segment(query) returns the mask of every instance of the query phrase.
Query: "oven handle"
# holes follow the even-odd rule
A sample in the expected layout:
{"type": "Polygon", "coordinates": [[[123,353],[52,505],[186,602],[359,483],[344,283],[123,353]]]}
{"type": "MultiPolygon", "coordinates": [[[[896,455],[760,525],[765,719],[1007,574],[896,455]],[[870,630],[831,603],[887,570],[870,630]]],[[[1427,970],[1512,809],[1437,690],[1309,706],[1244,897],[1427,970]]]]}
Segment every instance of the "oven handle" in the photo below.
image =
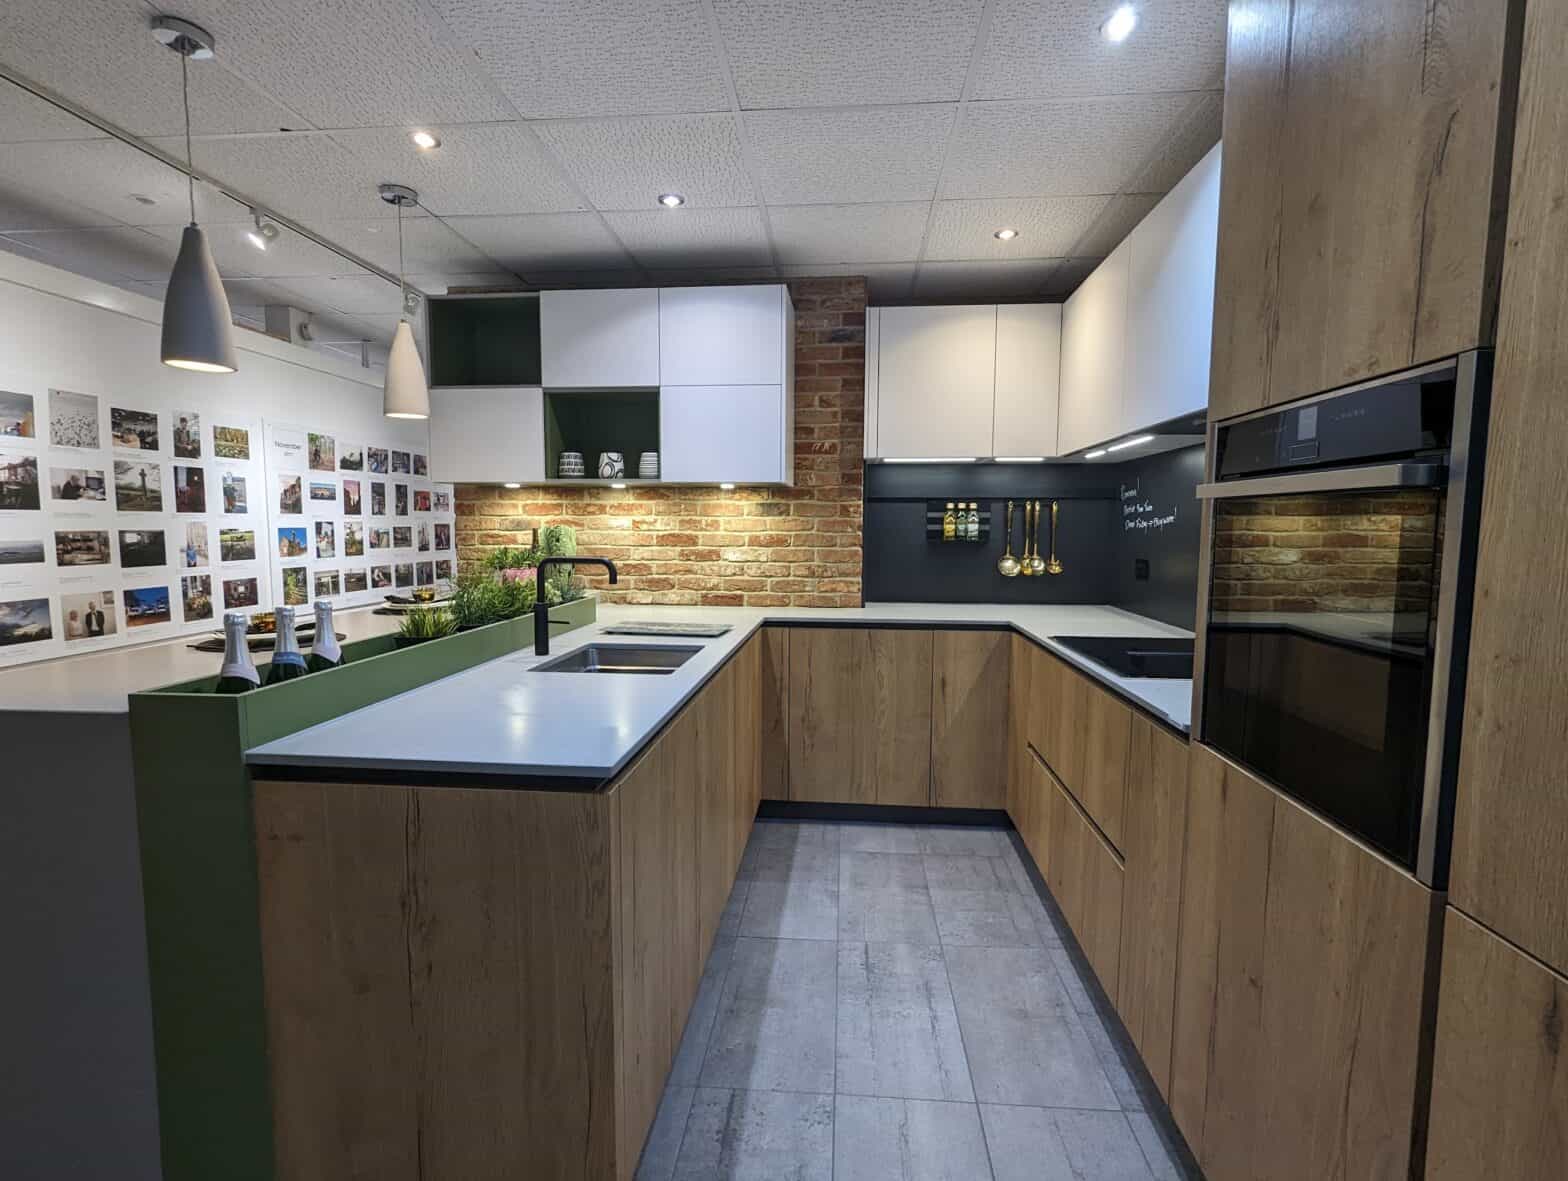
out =
{"type": "Polygon", "coordinates": [[[1195,493],[1199,499],[1210,500],[1347,491],[1433,487],[1443,484],[1447,477],[1447,465],[1431,462],[1404,462],[1369,466],[1309,471],[1199,485],[1195,493]]]}

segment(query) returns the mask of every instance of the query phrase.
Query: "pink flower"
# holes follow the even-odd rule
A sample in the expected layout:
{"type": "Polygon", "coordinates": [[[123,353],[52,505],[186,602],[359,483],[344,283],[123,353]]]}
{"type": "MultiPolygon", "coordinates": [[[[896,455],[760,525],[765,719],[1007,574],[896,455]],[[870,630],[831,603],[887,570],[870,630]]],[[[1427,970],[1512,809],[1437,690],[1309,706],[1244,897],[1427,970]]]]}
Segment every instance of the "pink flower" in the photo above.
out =
{"type": "Polygon", "coordinates": [[[527,567],[525,568],[507,568],[500,573],[503,582],[533,582],[536,577],[536,567],[527,567]]]}

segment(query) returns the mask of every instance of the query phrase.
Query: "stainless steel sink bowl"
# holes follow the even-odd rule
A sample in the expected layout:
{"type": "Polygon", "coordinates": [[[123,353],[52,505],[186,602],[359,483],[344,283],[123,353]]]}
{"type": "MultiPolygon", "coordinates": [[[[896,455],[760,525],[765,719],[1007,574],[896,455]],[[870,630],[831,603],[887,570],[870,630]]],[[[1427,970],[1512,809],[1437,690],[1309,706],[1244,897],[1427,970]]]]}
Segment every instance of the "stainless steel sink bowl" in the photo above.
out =
{"type": "Polygon", "coordinates": [[[535,666],[529,671],[538,672],[661,675],[671,673],[702,649],[698,646],[590,644],[535,666]]]}

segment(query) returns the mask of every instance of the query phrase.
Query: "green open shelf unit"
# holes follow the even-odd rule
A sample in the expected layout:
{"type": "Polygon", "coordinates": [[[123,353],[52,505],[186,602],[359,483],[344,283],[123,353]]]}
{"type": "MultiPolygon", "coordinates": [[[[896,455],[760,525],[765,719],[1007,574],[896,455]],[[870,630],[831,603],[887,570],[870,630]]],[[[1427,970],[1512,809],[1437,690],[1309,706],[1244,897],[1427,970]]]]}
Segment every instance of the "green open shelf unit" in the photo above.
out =
{"type": "MultiPolygon", "coordinates": [[[[129,708],[150,971],[164,1181],[274,1181],[274,1163],[251,790],[244,751],[532,645],[533,618],[524,616],[400,649],[390,635],[344,645],[341,667],[240,695],[217,694],[214,676],[131,695],[129,708]]],[[[584,626],[596,619],[596,598],[589,597],[551,609],[553,634],[584,626]]]]}
{"type": "Polygon", "coordinates": [[[616,479],[637,478],[640,455],[659,450],[659,389],[545,390],[543,397],[545,420],[546,479],[559,480],[559,455],[564,449],[582,452],[585,468],[585,483],[595,480],[599,453],[618,450],[624,457],[625,475],[616,479]]]}

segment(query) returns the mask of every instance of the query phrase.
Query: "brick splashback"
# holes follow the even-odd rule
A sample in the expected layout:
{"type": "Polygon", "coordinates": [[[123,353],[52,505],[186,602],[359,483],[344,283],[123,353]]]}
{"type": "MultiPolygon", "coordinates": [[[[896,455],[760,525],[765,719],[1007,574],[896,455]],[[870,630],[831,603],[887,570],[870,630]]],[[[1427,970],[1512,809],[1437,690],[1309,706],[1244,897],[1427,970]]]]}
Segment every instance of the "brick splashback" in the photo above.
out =
{"type": "Polygon", "coordinates": [[[634,487],[629,489],[534,487],[510,490],[491,485],[456,486],[457,541],[460,566],[471,564],[495,547],[530,544],[533,528],[551,522],[575,526],[580,552],[608,557],[617,563],[621,581],[612,589],[591,569],[583,572],[608,600],[629,603],[734,606],[859,606],[861,597],[864,332],[866,293],[864,278],[805,278],[789,283],[795,310],[795,487],[789,488],[634,487]]]}

